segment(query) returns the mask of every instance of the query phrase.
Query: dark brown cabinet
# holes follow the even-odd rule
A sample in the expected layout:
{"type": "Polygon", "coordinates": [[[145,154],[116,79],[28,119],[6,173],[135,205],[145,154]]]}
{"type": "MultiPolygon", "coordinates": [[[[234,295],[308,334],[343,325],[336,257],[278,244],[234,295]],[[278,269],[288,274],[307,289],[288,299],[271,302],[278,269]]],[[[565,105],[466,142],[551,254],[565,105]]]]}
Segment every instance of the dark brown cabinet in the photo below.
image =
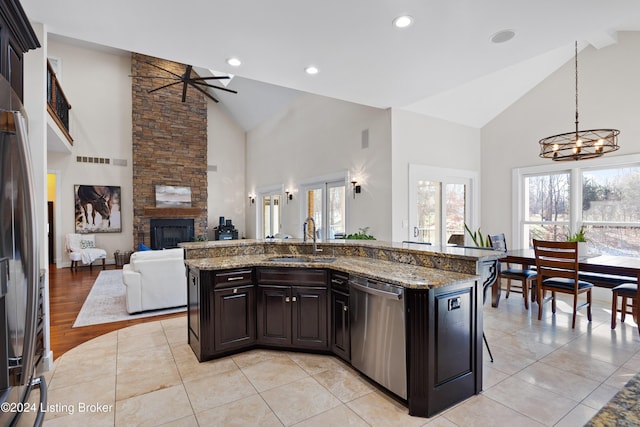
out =
{"type": "Polygon", "coordinates": [[[253,344],[256,338],[255,307],[255,289],[253,284],[239,286],[220,289],[215,289],[213,293],[214,303],[214,347],[215,351],[226,351],[244,347],[253,344]]]}
{"type": "Polygon", "coordinates": [[[328,300],[327,271],[318,269],[304,269],[288,268],[280,269],[263,268],[258,269],[257,334],[257,342],[265,345],[295,348],[325,350],[329,348],[328,335],[328,300]]]}
{"type": "Polygon", "coordinates": [[[331,276],[331,348],[332,352],[350,363],[351,358],[350,345],[349,301],[348,275],[340,273],[333,272],[331,276]]]}
{"type": "Polygon", "coordinates": [[[255,343],[255,291],[253,273],[253,269],[214,271],[189,268],[187,280],[188,304],[188,336],[189,344],[200,361],[204,361],[231,351],[249,347],[255,343]]]}
{"type": "Polygon", "coordinates": [[[5,77],[19,98],[23,100],[23,53],[31,49],[35,49],[40,47],[37,37],[25,13],[18,0],[3,0],[0,4],[0,74],[5,77]]]}

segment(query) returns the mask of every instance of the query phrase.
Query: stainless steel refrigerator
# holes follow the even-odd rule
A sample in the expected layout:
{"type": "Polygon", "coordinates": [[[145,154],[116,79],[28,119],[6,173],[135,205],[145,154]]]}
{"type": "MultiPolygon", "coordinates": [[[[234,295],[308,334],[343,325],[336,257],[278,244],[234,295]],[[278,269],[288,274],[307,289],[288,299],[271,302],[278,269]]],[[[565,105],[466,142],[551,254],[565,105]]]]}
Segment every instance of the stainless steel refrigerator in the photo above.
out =
{"type": "Polygon", "coordinates": [[[35,425],[41,425],[46,407],[46,387],[43,377],[36,376],[36,364],[42,354],[42,339],[38,335],[42,330],[42,316],[38,251],[36,212],[31,158],[27,139],[25,114],[19,99],[12,90],[7,80],[0,76],[0,334],[0,426],[15,426],[20,417],[28,417],[27,412],[36,412],[36,416],[29,414],[35,425]],[[29,396],[34,388],[40,388],[40,396],[29,396]]]}

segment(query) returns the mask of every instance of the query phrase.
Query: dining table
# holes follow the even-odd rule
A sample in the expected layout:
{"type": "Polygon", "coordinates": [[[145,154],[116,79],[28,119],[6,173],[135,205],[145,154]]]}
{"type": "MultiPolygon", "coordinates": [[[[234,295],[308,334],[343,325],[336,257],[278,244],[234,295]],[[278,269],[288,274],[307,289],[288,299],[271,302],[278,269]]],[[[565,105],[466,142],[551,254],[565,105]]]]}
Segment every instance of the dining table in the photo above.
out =
{"type": "MultiPolygon", "coordinates": [[[[579,258],[579,270],[583,279],[592,281],[597,286],[612,288],[623,282],[635,282],[640,274],[640,257],[636,257],[601,254],[592,254],[579,258]]],[[[534,249],[520,249],[508,250],[505,257],[500,259],[501,263],[518,264],[523,268],[534,267],[536,266],[534,249]]],[[[501,286],[492,286],[492,307],[498,307],[501,294],[501,286]]]]}

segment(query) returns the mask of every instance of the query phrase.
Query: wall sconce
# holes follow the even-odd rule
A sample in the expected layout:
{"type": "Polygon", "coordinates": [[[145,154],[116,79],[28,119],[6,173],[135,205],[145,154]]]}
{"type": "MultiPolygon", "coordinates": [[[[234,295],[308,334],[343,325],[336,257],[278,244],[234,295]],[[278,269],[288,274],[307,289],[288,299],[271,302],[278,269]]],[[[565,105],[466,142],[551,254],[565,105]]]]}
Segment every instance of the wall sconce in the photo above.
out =
{"type": "Polygon", "coordinates": [[[353,189],[353,197],[355,200],[356,194],[361,194],[361,185],[358,185],[357,181],[353,180],[355,181],[351,181],[351,182],[353,189]]]}
{"type": "Polygon", "coordinates": [[[286,202],[288,205],[288,201],[293,200],[293,192],[287,190],[285,191],[286,197],[286,202]]]}
{"type": "Polygon", "coordinates": [[[255,196],[250,195],[248,196],[250,203],[250,204],[254,204],[255,202],[255,196]]]}

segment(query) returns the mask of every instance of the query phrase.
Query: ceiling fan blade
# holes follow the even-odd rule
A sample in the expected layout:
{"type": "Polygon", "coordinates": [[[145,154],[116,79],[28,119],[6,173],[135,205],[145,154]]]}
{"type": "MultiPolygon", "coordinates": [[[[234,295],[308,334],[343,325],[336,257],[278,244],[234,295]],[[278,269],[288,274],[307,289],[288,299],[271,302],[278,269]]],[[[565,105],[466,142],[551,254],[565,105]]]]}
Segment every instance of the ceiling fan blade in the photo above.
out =
{"type": "Polygon", "coordinates": [[[232,77],[228,76],[214,76],[210,77],[202,77],[192,78],[189,80],[195,80],[193,81],[200,80],[204,80],[223,79],[229,79],[232,77]]]}
{"type": "Polygon", "coordinates": [[[181,81],[175,81],[175,82],[164,85],[155,89],[149,90],[148,93],[152,93],[165,88],[182,83],[181,81]]]}
{"type": "Polygon", "coordinates": [[[182,102],[185,102],[186,100],[187,87],[188,85],[187,81],[184,81],[184,83],[182,93],[182,102]]]}
{"type": "Polygon", "coordinates": [[[209,84],[202,82],[194,81],[190,83],[195,86],[195,85],[204,86],[229,92],[236,94],[238,93],[237,91],[214,85],[209,84]]]}
{"type": "Polygon", "coordinates": [[[214,101],[216,103],[220,102],[206,91],[198,86],[191,84],[193,87],[202,93],[210,99],[214,101]]]}
{"type": "Polygon", "coordinates": [[[129,77],[136,78],[149,78],[158,79],[173,80],[177,79],[175,77],[163,76],[139,76],[129,75],[129,77]]]}
{"type": "Polygon", "coordinates": [[[183,77],[169,70],[163,68],[150,62],[144,61],[145,63],[170,74],[180,79],[183,77]]]}

